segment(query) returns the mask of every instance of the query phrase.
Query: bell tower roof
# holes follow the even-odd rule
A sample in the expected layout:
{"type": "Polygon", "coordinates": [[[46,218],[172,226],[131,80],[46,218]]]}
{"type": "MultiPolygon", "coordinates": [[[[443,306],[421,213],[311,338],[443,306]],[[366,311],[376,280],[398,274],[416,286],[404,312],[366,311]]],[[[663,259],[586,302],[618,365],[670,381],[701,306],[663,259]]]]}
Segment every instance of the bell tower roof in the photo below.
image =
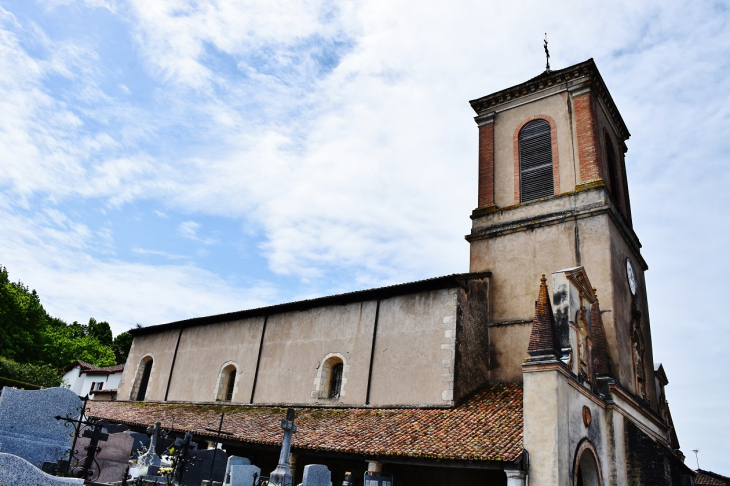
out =
{"type": "Polygon", "coordinates": [[[539,75],[522,83],[470,101],[471,106],[477,114],[477,124],[481,116],[489,116],[516,102],[521,98],[537,98],[543,92],[551,90],[562,83],[568,91],[573,92],[577,90],[590,89],[602,104],[610,117],[616,132],[624,141],[629,138],[630,134],[603,80],[593,59],[592,58],[582,62],[559,70],[545,71],[539,75]]]}

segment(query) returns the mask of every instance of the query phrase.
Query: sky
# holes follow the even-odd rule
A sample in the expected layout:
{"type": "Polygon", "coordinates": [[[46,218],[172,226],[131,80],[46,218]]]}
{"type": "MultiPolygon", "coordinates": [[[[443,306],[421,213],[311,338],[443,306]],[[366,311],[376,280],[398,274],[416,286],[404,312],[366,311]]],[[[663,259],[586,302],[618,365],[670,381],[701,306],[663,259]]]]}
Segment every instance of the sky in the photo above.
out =
{"type": "Polygon", "coordinates": [[[495,1],[317,0],[0,0],[0,260],[12,277],[37,290],[48,313],[67,321],[107,320],[116,334],[129,328],[468,271],[469,214],[476,205],[477,131],[468,101],[527,80],[544,71],[543,35],[548,35],[553,70],[594,58],[631,133],[626,160],[635,231],[643,243],[655,360],[663,363],[669,378],[667,394],[687,464],[696,468],[696,448],[700,467],[730,476],[730,391],[726,359],[730,333],[723,301],[727,300],[730,154],[730,1],[495,1]]]}

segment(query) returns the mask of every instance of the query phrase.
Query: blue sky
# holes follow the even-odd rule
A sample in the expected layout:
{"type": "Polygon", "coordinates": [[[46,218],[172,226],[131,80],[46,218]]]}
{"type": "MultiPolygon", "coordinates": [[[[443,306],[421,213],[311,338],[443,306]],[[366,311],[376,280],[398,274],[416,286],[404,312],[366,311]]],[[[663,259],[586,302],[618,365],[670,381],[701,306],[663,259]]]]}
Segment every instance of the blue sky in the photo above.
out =
{"type": "Polygon", "coordinates": [[[48,312],[67,321],[108,320],[116,334],[131,327],[424,278],[468,270],[468,217],[476,202],[476,130],[467,101],[526,80],[543,70],[542,36],[548,31],[553,69],[594,57],[631,132],[627,161],[635,229],[643,244],[656,360],[663,362],[670,379],[668,395],[684,453],[699,448],[700,466],[730,475],[727,350],[730,334],[723,306],[726,298],[730,136],[730,31],[727,1],[507,2],[324,1],[100,0],[0,0],[0,261],[12,275],[38,291],[48,312]]]}

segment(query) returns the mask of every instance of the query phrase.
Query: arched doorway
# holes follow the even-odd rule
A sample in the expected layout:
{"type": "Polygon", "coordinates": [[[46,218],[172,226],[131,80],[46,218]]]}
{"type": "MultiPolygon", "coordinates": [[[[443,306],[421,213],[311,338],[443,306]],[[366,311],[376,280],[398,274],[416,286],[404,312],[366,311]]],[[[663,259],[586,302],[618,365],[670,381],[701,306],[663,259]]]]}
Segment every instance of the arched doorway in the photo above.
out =
{"type": "Polygon", "coordinates": [[[594,447],[588,440],[584,440],[579,447],[576,455],[576,459],[574,471],[574,486],[603,486],[597,455],[594,447]]]}

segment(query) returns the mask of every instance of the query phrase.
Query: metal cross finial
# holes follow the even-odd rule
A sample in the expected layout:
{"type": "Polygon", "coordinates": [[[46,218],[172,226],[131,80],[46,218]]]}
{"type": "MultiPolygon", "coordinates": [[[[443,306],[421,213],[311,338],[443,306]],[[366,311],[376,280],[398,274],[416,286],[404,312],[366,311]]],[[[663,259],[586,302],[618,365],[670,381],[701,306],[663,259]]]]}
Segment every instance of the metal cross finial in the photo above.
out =
{"type": "Polygon", "coordinates": [[[691,450],[695,453],[696,456],[697,466],[698,471],[700,469],[699,465],[698,456],[699,450],[697,449],[693,449],[695,450],[691,450]]]}
{"type": "Polygon", "coordinates": [[[548,48],[547,34],[545,32],[544,47],[544,48],[546,56],[546,71],[548,72],[550,71],[550,67],[549,60],[550,56],[548,48]]]}

